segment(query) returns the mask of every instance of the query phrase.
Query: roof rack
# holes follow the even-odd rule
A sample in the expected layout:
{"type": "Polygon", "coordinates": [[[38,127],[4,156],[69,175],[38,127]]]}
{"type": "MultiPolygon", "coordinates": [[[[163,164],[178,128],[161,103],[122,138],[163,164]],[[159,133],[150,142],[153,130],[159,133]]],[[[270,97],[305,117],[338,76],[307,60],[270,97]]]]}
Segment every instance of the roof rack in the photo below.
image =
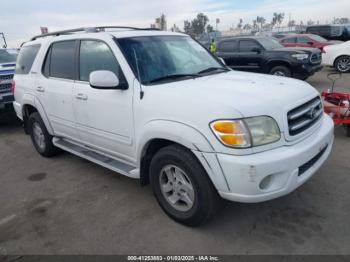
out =
{"type": "Polygon", "coordinates": [[[120,29],[139,30],[154,30],[159,31],[159,29],[155,28],[140,28],[124,26],[99,26],[97,27],[89,27],[72,29],[59,31],[49,33],[45,34],[38,35],[31,38],[31,41],[33,41],[39,38],[41,38],[49,36],[55,36],[64,35],[81,32],[91,33],[96,32],[94,33],[100,32],[104,32],[106,28],[107,29],[120,29]]]}

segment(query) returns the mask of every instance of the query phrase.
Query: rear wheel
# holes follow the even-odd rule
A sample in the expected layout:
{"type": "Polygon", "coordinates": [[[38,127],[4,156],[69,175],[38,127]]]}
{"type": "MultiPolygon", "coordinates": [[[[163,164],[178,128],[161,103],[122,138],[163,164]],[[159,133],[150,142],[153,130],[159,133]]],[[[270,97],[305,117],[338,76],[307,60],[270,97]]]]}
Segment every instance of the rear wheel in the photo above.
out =
{"type": "Polygon", "coordinates": [[[342,73],[346,73],[350,72],[350,56],[341,56],[343,57],[339,57],[335,62],[335,66],[336,70],[342,73]]]}
{"type": "Polygon", "coordinates": [[[33,144],[37,151],[39,153],[43,156],[47,157],[51,157],[57,154],[58,150],[59,149],[55,147],[52,142],[52,138],[53,138],[48,132],[42,119],[39,114],[40,113],[35,112],[30,115],[30,116],[28,120],[28,126],[30,134],[33,144]]]}
{"type": "Polygon", "coordinates": [[[158,202],[167,215],[178,222],[188,226],[198,226],[205,222],[214,214],[219,202],[219,197],[206,172],[192,153],[187,149],[177,145],[172,145],[162,149],[152,158],[150,169],[150,179],[153,191],[158,202]]]}
{"type": "Polygon", "coordinates": [[[270,71],[270,74],[273,75],[287,77],[291,77],[291,71],[288,67],[284,66],[277,66],[273,67],[270,71]]]}

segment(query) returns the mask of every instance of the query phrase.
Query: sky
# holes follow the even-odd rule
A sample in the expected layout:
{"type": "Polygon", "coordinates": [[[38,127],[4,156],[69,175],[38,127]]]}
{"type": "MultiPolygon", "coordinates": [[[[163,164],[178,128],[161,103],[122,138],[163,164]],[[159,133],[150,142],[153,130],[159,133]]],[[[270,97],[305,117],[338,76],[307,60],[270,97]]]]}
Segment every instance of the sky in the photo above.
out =
{"type": "Polygon", "coordinates": [[[181,30],[185,19],[191,20],[201,11],[209,17],[211,24],[215,24],[216,17],[220,19],[219,30],[227,30],[232,26],[236,26],[241,17],[245,23],[250,23],[258,16],[264,16],[267,21],[271,21],[273,12],[284,12],[286,16],[285,23],[289,21],[289,16],[298,23],[301,19],[305,22],[310,19],[324,23],[331,22],[334,17],[350,17],[350,0],[248,0],[128,0],[4,0],[0,0],[0,32],[4,32],[10,47],[17,47],[32,36],[40,34],[40,26],[48,27],[50,31],[80,27],[84,27],[100,25],[123,25],[145,27],[149,27],[151,23],[154,23],[154,19],[164,13],[167,17],[169,29],[175,23],[181,30]]]}

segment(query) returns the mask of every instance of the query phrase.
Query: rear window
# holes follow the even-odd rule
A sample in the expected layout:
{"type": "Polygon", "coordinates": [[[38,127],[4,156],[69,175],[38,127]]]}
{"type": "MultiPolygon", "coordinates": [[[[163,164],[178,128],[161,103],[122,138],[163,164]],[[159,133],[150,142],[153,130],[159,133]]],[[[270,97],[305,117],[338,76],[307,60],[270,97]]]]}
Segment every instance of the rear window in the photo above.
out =
{"type": "Polygon", "coordinates": [[[46,75],[47,66],[49,66],[49,76],[58,78],[71,79],[73,80],[75,77],[75,51],[76,41],[74,40],[72,41],[65,41],[53,43],[50,49],[48,54],[48,58],[45,63],[44,69],[46,75]],[[46,64],[49,63],[49,65],[46,64]]]}
{"type": "Polygon", "coordinates": [[[30,45],[32,46],[28,46],[22,47],[20,52],[18,56],[16,67],[16,74],[28,74],[31,69],[32,66],[38,52],[40,48],[40,45],[30,45]]]}

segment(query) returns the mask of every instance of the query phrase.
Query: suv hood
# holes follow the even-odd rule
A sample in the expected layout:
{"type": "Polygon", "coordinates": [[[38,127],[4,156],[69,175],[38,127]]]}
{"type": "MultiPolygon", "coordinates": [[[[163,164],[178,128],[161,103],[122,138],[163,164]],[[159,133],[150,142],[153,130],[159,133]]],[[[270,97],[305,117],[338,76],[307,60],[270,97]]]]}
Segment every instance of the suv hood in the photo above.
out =
{"type": "Polygon", "coordinates": [[[199,111],[201,115],[218,119],[221,118],[234,118],[249,117],[263,115],[268,115],[274,117],[282,126],[287,112],[293,108],[319,95],[317,91],[310,85],[302,81],[288,78],[259,74],[232,71],[230,72],[217,74],[194,79],[152,86],[152,92],[157,93],[157,100],[161,99],[171,108],[181,105],[181,110],[186,111],[186,115],[191,115],[194,110],[199,111]]]}

